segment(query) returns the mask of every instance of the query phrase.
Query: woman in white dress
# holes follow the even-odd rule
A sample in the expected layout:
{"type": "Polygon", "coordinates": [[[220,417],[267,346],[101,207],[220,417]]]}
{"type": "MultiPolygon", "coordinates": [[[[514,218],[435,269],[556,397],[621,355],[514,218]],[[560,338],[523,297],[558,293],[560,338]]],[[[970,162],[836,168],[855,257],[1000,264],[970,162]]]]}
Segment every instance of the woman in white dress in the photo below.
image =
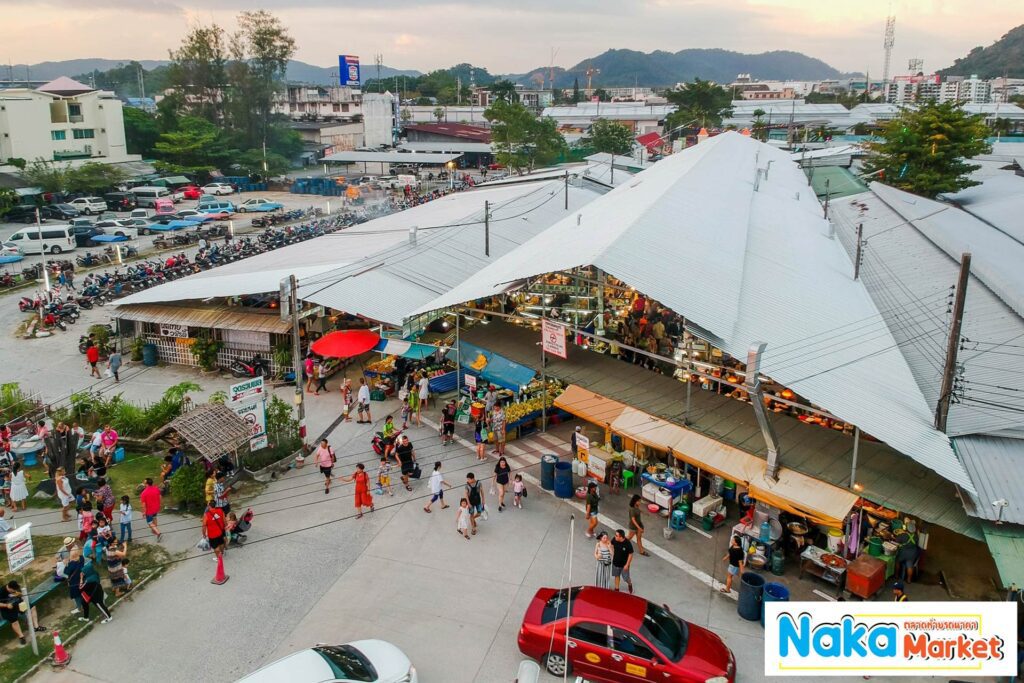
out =
{"type": "Polygon", "coordinates": [[[75,498],[65,471],[64,467],[58,467],[55,473],[55,482],[56,494],[62,506],[62,521],[69,521],[71,518],[68,511],[71,503],[75,498]]]}
{"type": "Polygon", "coordinates": [[[13,509],[17,509],[18,502],[21,502],[23,510],[27,509],[27,503],[28,491],[26,481],[26,474],[19,462],[15,462],[12,467],[11,482],[11,499],[13,503],[13,509]]]}

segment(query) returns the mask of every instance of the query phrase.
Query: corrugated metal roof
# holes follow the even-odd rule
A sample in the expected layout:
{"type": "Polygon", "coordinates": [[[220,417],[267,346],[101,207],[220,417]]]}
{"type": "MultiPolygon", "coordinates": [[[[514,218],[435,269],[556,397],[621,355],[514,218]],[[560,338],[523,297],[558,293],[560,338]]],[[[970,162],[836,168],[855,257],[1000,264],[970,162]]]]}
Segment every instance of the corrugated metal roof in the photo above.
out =
{"type": "Polygon", "coordinates": [[[440,135],[486,143],[491,143],[491,130],[487,128],[458,123],[418,123],[405,125],[405,130],[440,135]]]}
{"type": "Polygon", "coordinates": [[[392,163],[396,164],[407,163],[412,163],[434,165],[441,165],[460,157],[462,153],[434,153],[412,152],[396,152],[343,151],[324,156],[321,161],[341,163],[392,163]]]}
{"type": "Polygon", "coordinates": [[[1024,586],[1024,528],[1014,525],[997,525],[985,523],[982,527],[986,542],[998,570],[1004,588],[1013,585],[1024,586]]]}
{"type": "Polygon", "coordinates": [[[475,142],[460,140],[454,140],[450,142],[424,142],[420,141],[403,143],[398,147],[411,152],[425,152],[429,153],[446,152],[471,153],[481,153],[488,154],[493,152],[491,142],[475,142]]]}
{"type": "Polygon", "coordinates": [[[511,281],[592,264],[690,319],[714,337],[711,341],[734,357],[743,358],[753,341],[768,342],[762,372],[967,489],[973,488],[945,435],[932,428],[932,413],[891,333],[884,325],[846,345],[833,344],[838,331],[863,330],[867,322],[881,322],[879,312],[862,284],[853,280],[849,258],[833,238],[802,172],[784,152],[736,133],[725,133],[663,160],[556,225],[442,297],[423,307],[428,310],[473,300],[504,290],[511,281]]]}
{"type": "Polygon", "coordinates": [[[115,318],[127,320],[210,328],[255,331],[275,333],[288,333],[291,329],[291,324],[281,319],[278,311],[261,313],[249,310],[223,306],[211,307],[199,307],[153,304],[119,305],[114,314],[115,318]]]}
{"type": "Polygon", "coordinates": [[[1019,242],[1024,243],[1024,177],[1010,172],[1004,172],[984,178],[981,184],[962,190],[957,193],[943,196],[948,200],[955,203],[967,212],[985,222],[1019,242]]]}
{"type": "Polygon", "coordinates": [[[954,446],[977,489],[977,495],[971,496],[971,505],[968,512],[973,516],[992,521],[1003,521],[1024,525],[1024,439],[980,435],[971,435],[953,438],[954,446]],[[1005,500],[1008,504],[1001,509],[992,502],[1005,500]]]}

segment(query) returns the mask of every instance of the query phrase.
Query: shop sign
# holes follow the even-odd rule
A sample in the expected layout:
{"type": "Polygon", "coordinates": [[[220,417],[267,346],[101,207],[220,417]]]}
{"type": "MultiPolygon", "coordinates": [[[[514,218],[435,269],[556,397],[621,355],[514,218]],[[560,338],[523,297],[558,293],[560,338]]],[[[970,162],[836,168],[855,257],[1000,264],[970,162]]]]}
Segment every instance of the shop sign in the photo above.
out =
{"type": "Polygon", "coordinates": [[[245,400],[252,397],[262,397],[265,391],[264,384],[264,379],[261,375],[253,378],[231,385],[228,392],[229,397],[232,402],[237,402],[245,400]]]}
{"type": "Polygon", "coordinates": [[[467,388],[475,390],[477,387],[477,378],[475,375],[468,373],[464,373],[465,383],[467,388]]]}
{"type": "Polygon", "coordinates": [[[267,447],[269,443],[268,439],[268,435],[265,433],[254,438],[250,439],[250,450],[253,452],[267,447]]]}
{"type": "Polygon", "coordinates": [[[765,675],[770,676],[854,676],[869,671],[876,676],[956,677],[1012,676],[1017,673],[1016,602],[773,602],[765,602],[765,675]]]}
{"type": "Polygon", "coordinates": [[[161,324],[159,330],[159,336],[179,338],[189,338],[188,329],[188,325],[161,324]]]}
{"type": "Polygon", "coordinates": [[[603,483],[606,479],[606,463],[604,459],[594,454],[590,454],[587,463],[589,476],[603,483]]]}
{"type": "Polygon", "coordinates": [[[8,532],[4,540],[10,569],[11,574],[18,571],[33,561],[35,557],[31,533],[31,521],[22,526],[8,532]]]}
{"type": "Polygon", "coordinates": [[[582,432],[576,432],[577,459],[583,462],[587,462],[589,457],[589,446],[590,448],[589,438],[583,435],[582,432]]]}
{"type": "Polygon", "coordinates": [[[566,359],[567,355],[565,331],[565,326],[559,323],[545,318],[542,321],[542,347],[545,352],[566,359]]]}
{"type": "Polygon", "coordinates": [[[257,450],[257,448],[252,445],[262,436],[265,443],[266,439],[266,422],[265,401],[261,398],[244,401],[235,402],[229,407],[246,423],[250,430],[250,446],[251,450],[257,450]]]}
{"type": "Polygon", "coordinates": [[[339,85],[351,87],[356,89],[360,88],[360,62],[358,56],[350,55],[339,55],[339,85]]]}

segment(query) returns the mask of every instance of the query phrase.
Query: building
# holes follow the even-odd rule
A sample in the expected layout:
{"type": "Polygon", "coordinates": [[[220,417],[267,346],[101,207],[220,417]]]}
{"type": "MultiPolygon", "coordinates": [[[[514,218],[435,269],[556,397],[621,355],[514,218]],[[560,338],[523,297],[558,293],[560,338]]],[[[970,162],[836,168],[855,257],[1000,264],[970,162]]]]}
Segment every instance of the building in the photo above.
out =
{"type": "Polygon", "coordinates": [[[364,146],[364,129],[362,121],[357,122],[335,121],[292,121],[289,127],[298,132],[303,142],[303,161],[307,164],[319,160],[323,155],[339,151],[353,150],[364,146]]]}
{"type": "Polygon", "coordinates": [[[491,131],[487,128],[457,123],[419,123],[404,125],[405,137],[409,143],[426,142],[468,142],[491,143],[491,131]]]}
{"type": "Polygon", "coordinates": [[[912,75],[895,76],[888,84],[885,96],[886,103],[905,104],[921,101],[952,102],[964,102],[974,104],[982,104],[992,101],[992,83],[979,79],[975,74],[968,78],[953,76],[944,79],[937,74],[918,74],[912,75]]]}
{"type": "Polygon", "coordinates": [[[402,104],[400,111],[400,119],[403,124],[413,123],[446,122],[460,123],[484,126],[491,125],[484,115],[488,105],[477,104],[463,105],[422,105],[402,104]]]}
{"type": "Polygon", "coordinates": [[[626,126],[637,135],[653,132],[662,133],[665,118],[676,110],[676,105],[646,105],[624,102],[589,102],[568,106],[547,107],[543,111],[541,116],[554,118],[563,134],[585,133],[596,119],[613,120],[626,126]]]}
{"type": "Polygon", "coordinates": [[[18,88],[0,90],[0,165],[12,159],[83,162],[87,160],[115,163],[139,160],[139,155],[127,155],[122,111],[123,103],[112,92],[96,90],[66,77],[61,77],[36,89],[18,88]]]}
{"type": "Polygon", "coordinates": [[[289,84],[275,95],[272,113],[294,120],[318,121],[323,120],[338,120],[359,121],[361,114],[361,99],[358,93],[349,87],[299,84],[289,84]]]}
{"type": "Polygon", "coordinates": [[[385,147],[393,146],[396,138],[397,128],[398,99],[388,91],[384,93],[364,93],[362,97],[363,145],[370,148],[385,147]]]}
{"type": "Polygon", "coordinates": [[[751,101],[753,100],[733,100],[731,115],[724,120],[724,125],[739,128],[750,128],[759,120],[761,124],[775,128],[786,128],[791,124],[797,127],[820,127],[847,130],[853,127],[861,119],[854,119],[851,114],[842,104],[834,103],[810,104],[801,99],[785,100],[751,101]]]}

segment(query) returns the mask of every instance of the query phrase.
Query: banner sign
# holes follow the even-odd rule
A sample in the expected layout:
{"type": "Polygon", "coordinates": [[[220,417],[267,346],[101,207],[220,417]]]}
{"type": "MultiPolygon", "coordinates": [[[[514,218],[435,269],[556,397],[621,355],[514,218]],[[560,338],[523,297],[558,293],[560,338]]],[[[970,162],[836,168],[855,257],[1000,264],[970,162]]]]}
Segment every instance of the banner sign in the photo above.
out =
{"type": "Polygon", "coordinates": [[[765,675],[793,677],[856,676],[869,672],[873,676],[957,677],[1014,676],[1017,672],[1016,602],[797,602],[765,601],[765,675]]]}
{"type": "Polygon", "coordinates": [[[261,375],[253,378],[231,385],[228,392],[229,400],[233,402],[239,402],[254,397],[263,398],[265,390],[264,385],[264,379],[261,375]]]}
{"type": "Polygon", "coordinates": [[[477,377],[469,373],[464,373],[464,377],[467,388],[474,390],[477,388],[477,377]]]}
{"type": "Polygon", "coordinates": [[[546,318],[542,320],[542,347],[545,352],[566,359],[567,355],[565,331],[564,325],[546,318]]]}
{"type": "Polygon", "coordinates": [[[348,55],[339,55],[339,77],[341,86],[347,86],[355,88],[359,88],[361,83],[360,74],[360,64],[358,56],[348,55]]]}
{"type": "Polygon", "coordinates": [[[588,437],[585,436],[580,432],[575,433],[577,452],[577,459],[583,462],[588,462],[590,445],[588,437]]]}
{"type": "Polygon", "coordinates": [[[31,533],[31,522],[8,532],[4,540],[9,563],[10,573],[16,572],[33,561],[35,557],[31,533]]]}
{"type": "Polygon", "coordinates": [[[159,336],[179,338],[188,338],[189,334],[189,329],[187,325],[161,324],[159,330],[159,336]]]}
{"type": "Polygon", "coordinates": [[[265,402],[263,397],[243,401],[233,402],[230,406],[247,425],[250,429],[250,449],[254,451],[266,445],[266,419],[265,402]],[[262,442],[263,446],[255,445],[262,442]]]}

